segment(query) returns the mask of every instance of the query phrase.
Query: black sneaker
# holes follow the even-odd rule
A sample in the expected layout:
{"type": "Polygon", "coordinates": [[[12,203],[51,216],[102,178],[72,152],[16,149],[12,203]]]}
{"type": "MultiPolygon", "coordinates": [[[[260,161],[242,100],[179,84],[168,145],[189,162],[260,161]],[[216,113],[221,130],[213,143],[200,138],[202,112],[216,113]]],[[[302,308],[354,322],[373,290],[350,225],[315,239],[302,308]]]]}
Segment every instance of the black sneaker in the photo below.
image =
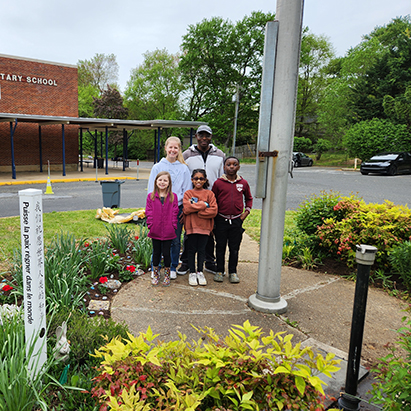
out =
{"type": "Polygon", "coordinates": [[[184,263],[182,263],[178,269],[177,267],[177,274],[179,275],[183,275],[187,274],[190,270],[189,269],[188,264],[184,263]]]}
{"type": "Polygon", "coordinates": [[[207,271],[212,274],[216,274],[217,272],[217,267],[215,263],[206,263],[205,266],[205,271],[207,271]]]}

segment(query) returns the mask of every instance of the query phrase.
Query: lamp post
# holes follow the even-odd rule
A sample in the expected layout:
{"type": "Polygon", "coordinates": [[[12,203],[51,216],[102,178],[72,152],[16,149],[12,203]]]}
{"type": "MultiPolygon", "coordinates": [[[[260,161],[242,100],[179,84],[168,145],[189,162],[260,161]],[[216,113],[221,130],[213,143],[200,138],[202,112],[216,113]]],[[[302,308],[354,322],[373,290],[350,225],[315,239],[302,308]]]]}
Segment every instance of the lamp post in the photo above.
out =
{"type": "Polygon", "coordinates": [[[366,307],[368,291],[368,286],[371,266],[374,262],[377,248],[369,245],[356,245],[357,276],[354,303],[351,330],[350,343],[345,386],[345,391],[338,400],[339,409],[347,411],[358,411],[361,400],[356,398],[361,355],[362,344],[364,328],[366,307]]]}

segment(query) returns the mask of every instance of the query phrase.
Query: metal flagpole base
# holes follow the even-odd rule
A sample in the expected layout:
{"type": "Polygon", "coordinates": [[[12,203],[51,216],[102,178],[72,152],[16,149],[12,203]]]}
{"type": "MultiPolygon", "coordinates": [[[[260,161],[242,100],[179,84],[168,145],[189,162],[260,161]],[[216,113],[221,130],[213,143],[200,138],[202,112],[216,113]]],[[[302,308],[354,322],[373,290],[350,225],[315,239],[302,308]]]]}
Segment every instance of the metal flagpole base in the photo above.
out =
{"type": "Polygon", "coordinates": [[[282,314],[286,312],[288,305],[287,301],[280,297],[279,301],[274,302],[266,299],[262,299],[258,294],[254,294],[249,297],[248,301],[248,305],[252,308],[260,312],[272,313],[277,314],[282,314]]]}

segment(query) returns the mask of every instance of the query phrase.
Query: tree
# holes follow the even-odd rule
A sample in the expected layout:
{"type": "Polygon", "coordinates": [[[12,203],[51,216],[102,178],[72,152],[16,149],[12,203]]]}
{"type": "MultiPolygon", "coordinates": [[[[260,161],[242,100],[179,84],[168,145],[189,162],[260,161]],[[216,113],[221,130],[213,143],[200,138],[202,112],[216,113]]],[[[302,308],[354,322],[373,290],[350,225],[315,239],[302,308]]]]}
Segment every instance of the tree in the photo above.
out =
{"type": "MultiPolygon", "coordinates": [[[[106,89],[102,93],[100,98],[93,98],[94,102],[94,113],[95,117],[99,118],[120,119],[126,119],[128,115],[128,109],[124,107],[123,102],[123,98],[118,90],[108,85],[106,89]]],[[[123,139],[123,135],[122,131],[113,131],[109,133],[109,143],[114,145],[114,156],[118,155],[117,154],[117,146],[122,143],[123,139]]]]}
{"type": "Polygon", "coordinates": [[[388,117],[396,119],[399,122],[407,125],[408,130],[411,132],[411,85],[406,88],[405,94],[399,95],[395,98],[389,95],[384,96],[383,103],[384,110],[388,117]]]}
{"type": "Polygon", "coordinates": [[[78,86],[78,112],[79,117],[94,117],[94,98],[99,97],[100,95],[100,91],[91,85],[84,86],[78,86]]]}
{"type": "Polygon", "coordinates": [[[131,117],[137,119],[166,119],[168,120],[181,119],[180,97],[183,90],[184,86],[180,79],[180,73],[178,66],[179,56],[171,54],[165,49],[144,53],[144,62],[132,71],[131,77],[127,84],[125,95],[127,107],[129,108],[131,117]]]}
{"type": "Polygon", "coordinates": [[[190,25],[181,45],[182,53],[180,64],[183,80],[188,86],[185,95],[185,101],[186,117],[192,120],[206,120],[212,125],[216,141],[228,145],[233,134],[234,114],[235,105],[233,99],[238,86],[239,92],[239,103],[238,130],[246,134],[256,136],[258,125],[258,107],[260,100],[261,72],[261,66],[264,47],[264,34],[267,21],[274,19],[274,15],[269,13],[253,12],[251,16],[247,16],[235,24],[228,20],[224,20],[220,17],[215,17],[209,20],[205,19],[196,25],[190,25]]]}
{"type": "Polygon", "coordinates": [[[90,85],[101,91],[106,89],[108,85],[117,87],[118,75],[119,67],[114,54],[110,54],[108,55],[96,53],[94,57],[89,60],[79,60],[77,65],[78,67],[78,81],[79,87],[85,87],[90,85]]]}
{"type": "Polygon", "coordinates": [[[317,36],[309,32],[309,28],[304,28],[302,36],[299,75],[296,115],[295,135],[300,137],[304,136],[314,138],[317,132],[317,119],[318,103],[323,96],[326,85],[326,77],[327,73],[326,69],[331,60],[334,56],[334,50],[329,40],[324,36],[317,36]]]}
{"type": "MultiPolygon", "coordinates": [[[[365,36],[362,42],[354,48],[350,49],[345,57],[330,63],[329,68],[330,72],[336,69],[330,77],[324,98],[320,101],[319,120],[326,133],[337,145],[350,125],[363,120],[370,120],[375,117],[380,118],[387,118],[388,114],[383,108],[384,96],[389,95],[393,98],[405,93],[405,88],[411,83],[411,40],[410,36],[411,24],[410,16],[394,18],[390,23],[385,26],[375,28],[370,34],[365,36]]],[[[389,118],[393,121],[399,121],[394,118],[389,118]]]]}

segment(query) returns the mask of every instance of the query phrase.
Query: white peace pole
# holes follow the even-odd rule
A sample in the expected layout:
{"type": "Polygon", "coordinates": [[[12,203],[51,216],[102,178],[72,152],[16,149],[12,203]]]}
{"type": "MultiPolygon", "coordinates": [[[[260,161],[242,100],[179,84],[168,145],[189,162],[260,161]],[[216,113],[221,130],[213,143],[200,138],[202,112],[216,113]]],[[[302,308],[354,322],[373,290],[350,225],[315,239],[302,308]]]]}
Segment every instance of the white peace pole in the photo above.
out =
{"type": "Polygon", "coordinates": [[[46,332],[45,280],[44,269],[43,213],[42,212],[42,191],[37,189],[19,190],[20,217],[21,229],[22,259],[23,282],[24,292],[24,309],[25,333],[28,355],[30,342],[36,341],[29,363],[30,370],[36,373],[41,369],[47,359],[46,332]]]}

